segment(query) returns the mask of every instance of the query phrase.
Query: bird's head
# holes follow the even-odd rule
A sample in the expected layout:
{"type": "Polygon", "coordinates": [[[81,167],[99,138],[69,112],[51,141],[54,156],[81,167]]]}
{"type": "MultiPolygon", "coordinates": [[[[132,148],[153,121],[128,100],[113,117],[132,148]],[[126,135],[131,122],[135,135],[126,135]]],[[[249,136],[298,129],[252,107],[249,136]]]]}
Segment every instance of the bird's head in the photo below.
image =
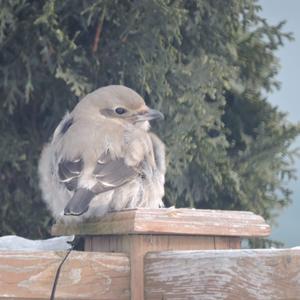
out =
{"type": "Polygon", "coordinates": [[[114,120],[121,123],[130,123],[136,126],[147,130],[149,127],[149,121],[151,120],[164,118],[163,114],[157,110],[151,109],[146,105],[142,97],[137,93],[131,89],[120,85],[111,85],[96,90],[88,95],[79,102],[73,112],[80,111],[80,114],[84,113],[89,115],[89,117],[114,120]]]}

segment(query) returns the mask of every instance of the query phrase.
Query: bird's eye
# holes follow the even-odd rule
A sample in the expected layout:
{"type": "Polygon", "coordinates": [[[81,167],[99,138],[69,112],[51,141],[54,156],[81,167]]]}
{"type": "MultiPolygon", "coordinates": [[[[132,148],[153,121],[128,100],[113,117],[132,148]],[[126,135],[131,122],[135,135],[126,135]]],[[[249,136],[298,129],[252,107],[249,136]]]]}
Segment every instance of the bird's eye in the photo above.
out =
{"type": "Polygon", "coordinates": [[[115,111],[117,114],[121,114],[120,115],[125,113],[126,111],[127,110],[121,107],[119,107],[115,109],[115,111]]]}

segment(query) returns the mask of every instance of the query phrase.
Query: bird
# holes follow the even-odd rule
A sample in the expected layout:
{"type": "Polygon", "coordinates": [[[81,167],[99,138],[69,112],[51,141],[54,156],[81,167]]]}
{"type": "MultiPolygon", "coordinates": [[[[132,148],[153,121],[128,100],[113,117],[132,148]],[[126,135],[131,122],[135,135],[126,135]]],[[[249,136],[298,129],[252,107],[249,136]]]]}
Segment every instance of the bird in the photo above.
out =
{"type": "Polygon", "coordinates": [[[166,168],[165,155],[165,145],[156,134],[150,131],[149,121],[156,119],[164,119],[163,114],[157,110],[149,108],[141,96],[130,88],[120,85],[109,85],[95,90],[80,100],[71,112],[67,112],[55,130],[50,140],[43,148],[38,165],[39,183],[43,199],[55,220],[59,219],[65,222],[72,221],[82,221],[88,218],[99,217],[109,212],[130,208],[157,208],[164,207],[163,200],[166,168]]]}

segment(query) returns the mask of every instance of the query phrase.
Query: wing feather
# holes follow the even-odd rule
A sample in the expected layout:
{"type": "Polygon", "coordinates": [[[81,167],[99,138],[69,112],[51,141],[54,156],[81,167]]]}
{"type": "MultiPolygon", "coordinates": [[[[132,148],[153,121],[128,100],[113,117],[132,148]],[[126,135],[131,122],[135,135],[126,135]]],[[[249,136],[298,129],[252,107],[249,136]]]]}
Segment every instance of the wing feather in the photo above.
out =
{"type": "Polygon", "coordinates": [[[95,195],[108,191],[113,190],[129,182],[138,176],[139,176],[139,172],[135,169],[126,165],[124,159],[122,158],[113,159],[107,151],[99,158],[95,167],[93,174],[96,180],[96,184],[90,189],[83,188],[77,186],[78,179],[81,173],[82,165],[82,161],[66,161],[60,165],[60,178],[66,185],[72,183],[72,184],[76,182],[76,186],[74,194],[65,208],[64,215],[81,215],[87,211],[90,203],[95,195]]]}
{"type": "Polygon", "coordinates": [[[77,159],[72,161],[68,160],[61,160],[59,163],[58,168],[58,172],[59,178],[61,183],[64,183],[67,189],[71,191],[76,189],[78,184],[78,178],[80,177],[83,166],[83,162],[82,159],[77,159]]]}
{"type": "Polygon", "coordinates": [[[102,154],[98,161],[93,173],[97,180],[97,184],[93,188],[94,193],[99,193],[117,188],[127,183],[137,177],[139,173],[136,169],[128,166],[125,162],[123,158],[112,159],[109,152],[102,154]]]}

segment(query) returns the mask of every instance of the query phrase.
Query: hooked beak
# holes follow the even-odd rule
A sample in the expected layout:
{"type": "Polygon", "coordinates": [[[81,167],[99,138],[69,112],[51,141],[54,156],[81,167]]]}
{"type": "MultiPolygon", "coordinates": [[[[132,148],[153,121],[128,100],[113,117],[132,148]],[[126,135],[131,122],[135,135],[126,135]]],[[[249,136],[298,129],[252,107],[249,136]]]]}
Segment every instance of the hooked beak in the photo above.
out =
{"type": "Polygon", "coordinates": [[[137,118],[137,122],[148,121],[156,119],[162,120],[164,119],[164,115],[160,112],[157,110],[152,109],[148,109],[148,110],[143,112],[139,114],[138,114],[137,118]]]}

